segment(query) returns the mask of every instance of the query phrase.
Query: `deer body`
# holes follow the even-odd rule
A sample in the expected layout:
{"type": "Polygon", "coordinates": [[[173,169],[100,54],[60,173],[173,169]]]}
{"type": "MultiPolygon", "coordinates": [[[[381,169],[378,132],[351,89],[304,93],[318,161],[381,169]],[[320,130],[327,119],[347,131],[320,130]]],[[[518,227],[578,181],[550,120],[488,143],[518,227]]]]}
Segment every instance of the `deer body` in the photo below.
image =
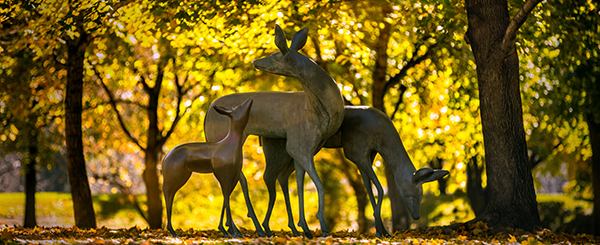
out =
{"type": "MultiPolygon", "coordinates": [[[[311,177],[317,189],[319,202],[317,217],[321,223],[322,236],[328,236],[328,231],[324,214],[324,189],[315,169],[313,156],[320,148],[326,139],[337,131],[343,120],[344,112],[344,102],[336,83],[327,73],[311,60],[297,51],[306,44],[307,34],[307,29],[302,29],[294,35],[290,47],[288,48],[284,32],[276,25],[275,42],[280,51],[268,57],[254,61],[255,67],[260,70],[271,73],[297,78],[303,87],[304,92],[258,92],[233,94],[222,97],[214,101],[213,105],[229,106],[247,98],[252,98],[255,102],[250,113],[250,117],[243,136],[252,135],[274,138],[288,138],[282,146],[296,162],[297,182],[300,194],[304,184],[305,171],[311,177]]],[[[208,141],[214,141],[223,138],[227,122],[210,109],[205,118],[205,133],[208,141]]],[[[299,195],[300,217],[300,224],[308,238],[312,236],[304,216],[303,195],[299,195]]]]}
{"type": "Polygon", "coordinates": [[[166,203],[168,224],[167,228],[173,236],[177,235],[172,227],[171,218],[172,206],[175,194],[189,179],[192,172],[205,173],[213,173],[218,180],[220,184],[224,198],[219,227],[225,236],[229,237],[223,226],[223,217],[225,211],[227,216],[227,225],[229,228],[229,233],[235,237],[242,237],[241,233],[232,220],[229,204],[229,196],[239,180],[241,183],[249,213],[248,216],[252,218],[260,237],[265,235],[257,219],[248,196],[247,184],[241,170],[243,162],[243,155],[242,151],[243,141],[243,131],[248,120],[250,109],[253,103],[251,99],[247,99],[237,106],[230,110],[215,106],[215,111],[228,116],[231,120],[227,135],[217,143],[196,142],[180,144],[170,151],[163,160],[163,191],[166,203]]]}
{"type": "MultiPolygon", "coordinates": [[[[289,130],[294,127],[298,127],[300,123],[307,126],[319,124],[318,119],[313,117],[307,116],[304,109],[307,105],[307,100],[304,92],[282,92],[262,91],[260,92],[236,93],[224,96],[217,99],[212,104],[226,107],[236,104],[249,98],[253,99],[254,103],[248,123],[244,131],[244,135],[256,135],[264,137],[277,138],[286,138],[289,130]],[[266,108],[261,109],[261,105],[266,108]]],[[[224,137],[227,132],[225,129],[228,122],[227,118],[217,115],[214,110],[209,110],[205,120],[205,132],[207,140],[219,139],[224,137]]]]}
{"type": "MultiPolygon", "coordinates": [[[[371,166],[375,156],[378,152],[392,169],[395,177],[395,182],[400,192],[401,198],[414,219],[420,219],[420,204],[422,197],[422,183],[437,180],[450,172],[443,170],[433,170],[426,168],[416,170],[401,141],[391,120],[381,111],[372,107],[356,106],[346,106],[344,120],[338,131],[325,141],[324,148],[343,148],[346,157],[357,165],[362,177],[374,211],[375,224],[378,237],[389,236],[383,224],[380,214],[383,197],[383,189],[371,166]],[[371,186],[371,182],[376,187],[378,195],[376,202],[371,186]]],[[[288,218],[293,224],[293,217],[289,211],[289,194],[287,184],[290,175],[294,169],[290,157],[281,145],[285,145],[285,139],[262,138],[262,143],[268,170],[270,165],[278,166],[271,171],[265,171],[264,177],[269,193],[269,206],[263,226],[268,236],[271,232],[268,223],[275,200],[275,181],[279,180],[285,199],[288,212],[288,218]]],[[[293,227],[292,232],[297,233],[293,227]]]]}

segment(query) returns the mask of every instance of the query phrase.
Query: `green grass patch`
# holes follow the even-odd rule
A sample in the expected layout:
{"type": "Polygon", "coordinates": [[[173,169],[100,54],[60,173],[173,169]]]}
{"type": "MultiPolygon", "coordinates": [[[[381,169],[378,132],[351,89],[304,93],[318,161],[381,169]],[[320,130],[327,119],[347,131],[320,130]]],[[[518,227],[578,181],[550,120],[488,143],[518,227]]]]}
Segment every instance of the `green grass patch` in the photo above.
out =
{"type": "MultiPolygon", "coordinates": [[[[118,228],[137,226],[147,226],[142,218],[137,212],[132,204],[126,200],[125,196],[118,194],[102,194],[100,195],[94,195],[92,199],[97,221],[99,227],[104,226],[118,228]]],[[[54,226],[63,226],[68,227],[74,225],[74,213],[71,193],[41,192],[36,194],[36,217],[38,225],[51,227],[54,226]]],[[[25,206],[25,193],[0,193],[0,223],[11,225],[22,225],[25,206]]],[[[142,197],[139,202],[145,203],[142,197]]]]}

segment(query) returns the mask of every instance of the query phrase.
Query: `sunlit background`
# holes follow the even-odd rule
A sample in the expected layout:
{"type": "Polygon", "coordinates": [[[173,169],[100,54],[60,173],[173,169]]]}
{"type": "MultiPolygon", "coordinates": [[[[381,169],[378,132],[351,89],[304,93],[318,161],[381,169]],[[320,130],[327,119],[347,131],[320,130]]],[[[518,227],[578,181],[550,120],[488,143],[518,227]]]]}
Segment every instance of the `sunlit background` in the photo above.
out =
{"type": "MultiPolygon", "coordinates": [[[[253,66],[251,61],[275,53],[274,28],[278,23],[290,38],[298,29],[309,27],[309,41],[302,51],[335,78],[344,97],[350,104],[375,106],[382,101],[381,109],[394,121],[398,133],[416,168],[427,167],[450,170],[450,175],[442,181],[425,184],[420,220],[411,222],[409,228],[443,225],[472,219],[482,204],[481,195],[486,187],[485,162],[475,67],[470,47],[463,38],[467,28],[465,8],[460,1],[248,1],[135,1],[119,9],[109,18],[101,18],[111,10],[108,1],[94,0],[69,13],[95,8],[90,17],[99,19],[85,27],[98,32],[87,50],[85,61],[83,126],[85,158],[99,226],[115,227],[148,226],[141,214],[147,211],[143,173],[146,154],[158,154],[160,159],[179,143],[204,140],[203,120],[210,103],[221,96],[239,92],[264,91],[299,91],[303,89],[295,79],[259,72],[253,66]],[[146,107],[151,96],[146,87],[159,84],[158,129],[163,137],[168,137],[159,152],[147,152],[149,125],[146,107]],[[375,63],[384,56],[383,77],[375,63]]],[[[599,103],[590,94],[584,73],[597,68],[600,43],[597,33],[589,32],[584,28],[598,29],[598,23],[583,22],[585,16],[598,14],[598,4],[582,0],[575,8],[555,6],[547,3],[535,10],[521,29],[516,43],[519,52],[524,125],[542,222],[546,228],[587,233],[592,210],[591,158],[592,154],[585,115],[599,103]]],[[[22,225],[24,210],[24,169],[31,156],[26,150],[32,141],[38,147],[36,213],[39,226],[72,226],[74,222],[66,170],[63,107],[66,71],[59,63],[65,63],[64,55],[55,55],[64,41],[53,36],[53,31],[74,36],[71,30],[47,24],[58,18],[69,25],[69,16],[62,1],[46,1],[35,6],[49,21],[34,21],[22,31],[25,38],[13,46],[0,46],[2,62],[0,104],[0,195],[0,223],[22,225]],[[21,45],[27,45],[26,54],[19,56],[7,55],[21,45]],[[39,130],[35,139],[29,137],[32,130],[39,130]],[[30,71],[23,72],[26,63],[30,71]]],[[[344,162],[342,149],[325,149],[315,156],[316,167],[325,186],[327,224],[331,230],[359,230],[359,204],[353,183],[363,182],[352,162],[344,162]]],[[[217,227],[222,201],[220,187],[212,174],[193,174],[191,180],[176,194],[172,220],[175,228],[213,229],[217,227]]],[[[262,177],[265,161],[257,137],[250,136],[244,146],[244,171],[249,183],[251,199],[260,220],[266,215],[268,196],[262,177]]],[[[236,225],[253,230],[240,188],[236,187],[232,197],[232,210],[236,225]]],[[[305,192],[307,217],[312,229],[318,229],[316,188],[307,177],[305,192]]],[[[282,192],[277,187],[277,200],[271,222],[272,230],[289,230],[282,192]]],[[[387,195],[384,160],[378,155],[372,166],[385,188],[383,195],[387,195]]],[[[295,178],[292,174],[290,189],[294,219],[298,222],[298,205],[295,178]]],[[[382,216],[389,230],[391,226],[390,199],[384,198],[382,216]]],[[[374,232],[372,210],[367,201],[363,218],[367,219],[366,231],[374,232]]],[[[509,0],[512,13],[521,2],[509,0]]],[[[15,10],[23,11],[24,6],[14,6],[15,10]]]]}

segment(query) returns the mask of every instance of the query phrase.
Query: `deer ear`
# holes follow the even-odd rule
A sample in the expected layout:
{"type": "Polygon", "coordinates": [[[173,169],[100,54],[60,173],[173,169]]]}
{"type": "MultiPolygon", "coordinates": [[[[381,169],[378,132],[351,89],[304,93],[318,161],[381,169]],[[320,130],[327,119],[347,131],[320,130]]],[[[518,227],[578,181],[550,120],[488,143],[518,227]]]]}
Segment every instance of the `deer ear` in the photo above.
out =
{"type": "Polygon", "coordinates": [[[417,184],[425,182],[425,180],[429,179],[433,174],[434,172],[432,169],[428,168],[422,168],[418,170],[413,174],[412,182],[413,184],[417,184]]]}
{"type": "Polygon", "coordinates": [[[306,44],[307,40],[307,36],[308,28],[306,27],[299,31],[293,36],[290,48],[292,50],[298,51],[299,50],[306,44]]]}
{"type": "Polygon", "coordinates": [[[232,111],[229,109],[227,109],[223,107],[218,105],[214,105],[213,108],[219,113],[225,115],[232,115],[232,111]]]}
{"type": "Polygon", "coordinates": [[[282,54],[286,55],[287,54],[289,49],[288,48],[285,34],[284,32],[279,25],[276,25],[275,34],[275,43],[277,47],[278,47],[282,54]]]}
{"type": "Polygon", "coordinates": [[[434,181],[440,179],[449,174],[449,171],[446,170],[436,169],[431,176],[423,181],[424,183],[434,181]]]}

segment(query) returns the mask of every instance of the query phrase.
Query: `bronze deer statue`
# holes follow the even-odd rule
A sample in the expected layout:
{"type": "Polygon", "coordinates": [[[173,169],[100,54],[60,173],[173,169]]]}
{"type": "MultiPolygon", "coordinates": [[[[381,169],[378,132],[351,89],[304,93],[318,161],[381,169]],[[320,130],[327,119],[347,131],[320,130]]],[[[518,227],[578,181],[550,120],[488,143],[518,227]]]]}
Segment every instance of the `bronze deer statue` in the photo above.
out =
{"type": "MultiPolygon", "coordinates": [[[[377,237],[390,237],[384,226],[380,215],[383,196],[383,189],[371,165],[378,152],[391,168],[394,174],[396,185],[400,193],[403,202],[414,219],[420,219],[420,203],[422,199],[422,184],[442,178],[450,172],[446,170],[434,170],[427,168],[416,170],[402,143],[390,118],[378,109],[364,106],[346,106],[344,120],[338,131],[325,142],[324,148],[343,148],[345,157],[355,163],[359,170],[366,188],[374,213],[376,232],[377,237]],[[371,187],[371,183],[376,187],[378,196],[376,201],[371,187]]],[[[268,170],[273,170],[264,173],[264,178],[269,194],[269,205],[263,226],[268,236],[272,234],[268,224],[276,196],[275,184],[278,179],[283,192],[287,208],[289,222],[293,225],[293,217],[290,211],[288,184],[289,175],[294,171],[293,164],[284,147],[286,139],[262,138],[262,144],[268,170]]],[[[294,227],[290,226],[294,234],[298,233],[294,227]]]]}
{"type": "Polygon", "coordinates": [[[215,143],[201,142],[184,143],[177,146],[168,153],[163,160],[163,190],[167,211],[167,228],[173,236],[177,236],[172,226],[171,219],[172,206],[176,192],[189,180],[192,172],[203,173],[213,173],[219,182],[221,187],[224,199],[218,228],[227,237],[231,237],[223,226],[223,218],[225,211],[227,216],[226,226],[233,237],[239,237],[243,236],[232,220],[229,203],[230,195],[239,180],[243,190],[248,210],[248,217],[251,217],[260,237],[265,235],[257,219],[249,199],[246,180],[242,172],[243,158],[242,148],[244,139],[243,132],[248,121],[253,101],[249,98],[231,109],[214,105],[213,109],[217,112],[227,116],[230,120],[229,128],[225,137],[215,143]]]}
{"type": "MultiPolygon", "coordinates": [[[[319,204],[316,217],[319,219],[323,236],[329,235],[324,213],[324,192],[323,185],[316,171],[313,158],[326,140],[337,131],[343,121],[344,113],[344,102],[340,91],[334,79],[322,69],[312,60],[298,52],[305,44],[307,40],[307,28],[300,30],[293,37],[288,48],[285,34],[280,27],[276,25],[275,34],[275,43],[279,51],[265,58],[254,61],[254,65],[257,69],[270,73],[297,78],[305,91],[299,92],[278,92],[268,91],[230,94],[214,101],[212,105],[231,106],[251,97],[254,101],[248,123],[244,131],[244,136],[253,135],[269,138],[288,138],[282,146],[295,162],[299,197],[299,226],[302,227],[307,237],[313,237],[304,217],[304,201],[303,197],[304,177],[307,172],[317,188],[319,204]]],[[[222,139],[225,135],[227,124],[226,118],[220,116],[213,110],[209,110],[205,118],[204,127],[207,141],[214,141],[222,139]]],[[[264,173],[273,171],[268,166],[264,173]]]]}

